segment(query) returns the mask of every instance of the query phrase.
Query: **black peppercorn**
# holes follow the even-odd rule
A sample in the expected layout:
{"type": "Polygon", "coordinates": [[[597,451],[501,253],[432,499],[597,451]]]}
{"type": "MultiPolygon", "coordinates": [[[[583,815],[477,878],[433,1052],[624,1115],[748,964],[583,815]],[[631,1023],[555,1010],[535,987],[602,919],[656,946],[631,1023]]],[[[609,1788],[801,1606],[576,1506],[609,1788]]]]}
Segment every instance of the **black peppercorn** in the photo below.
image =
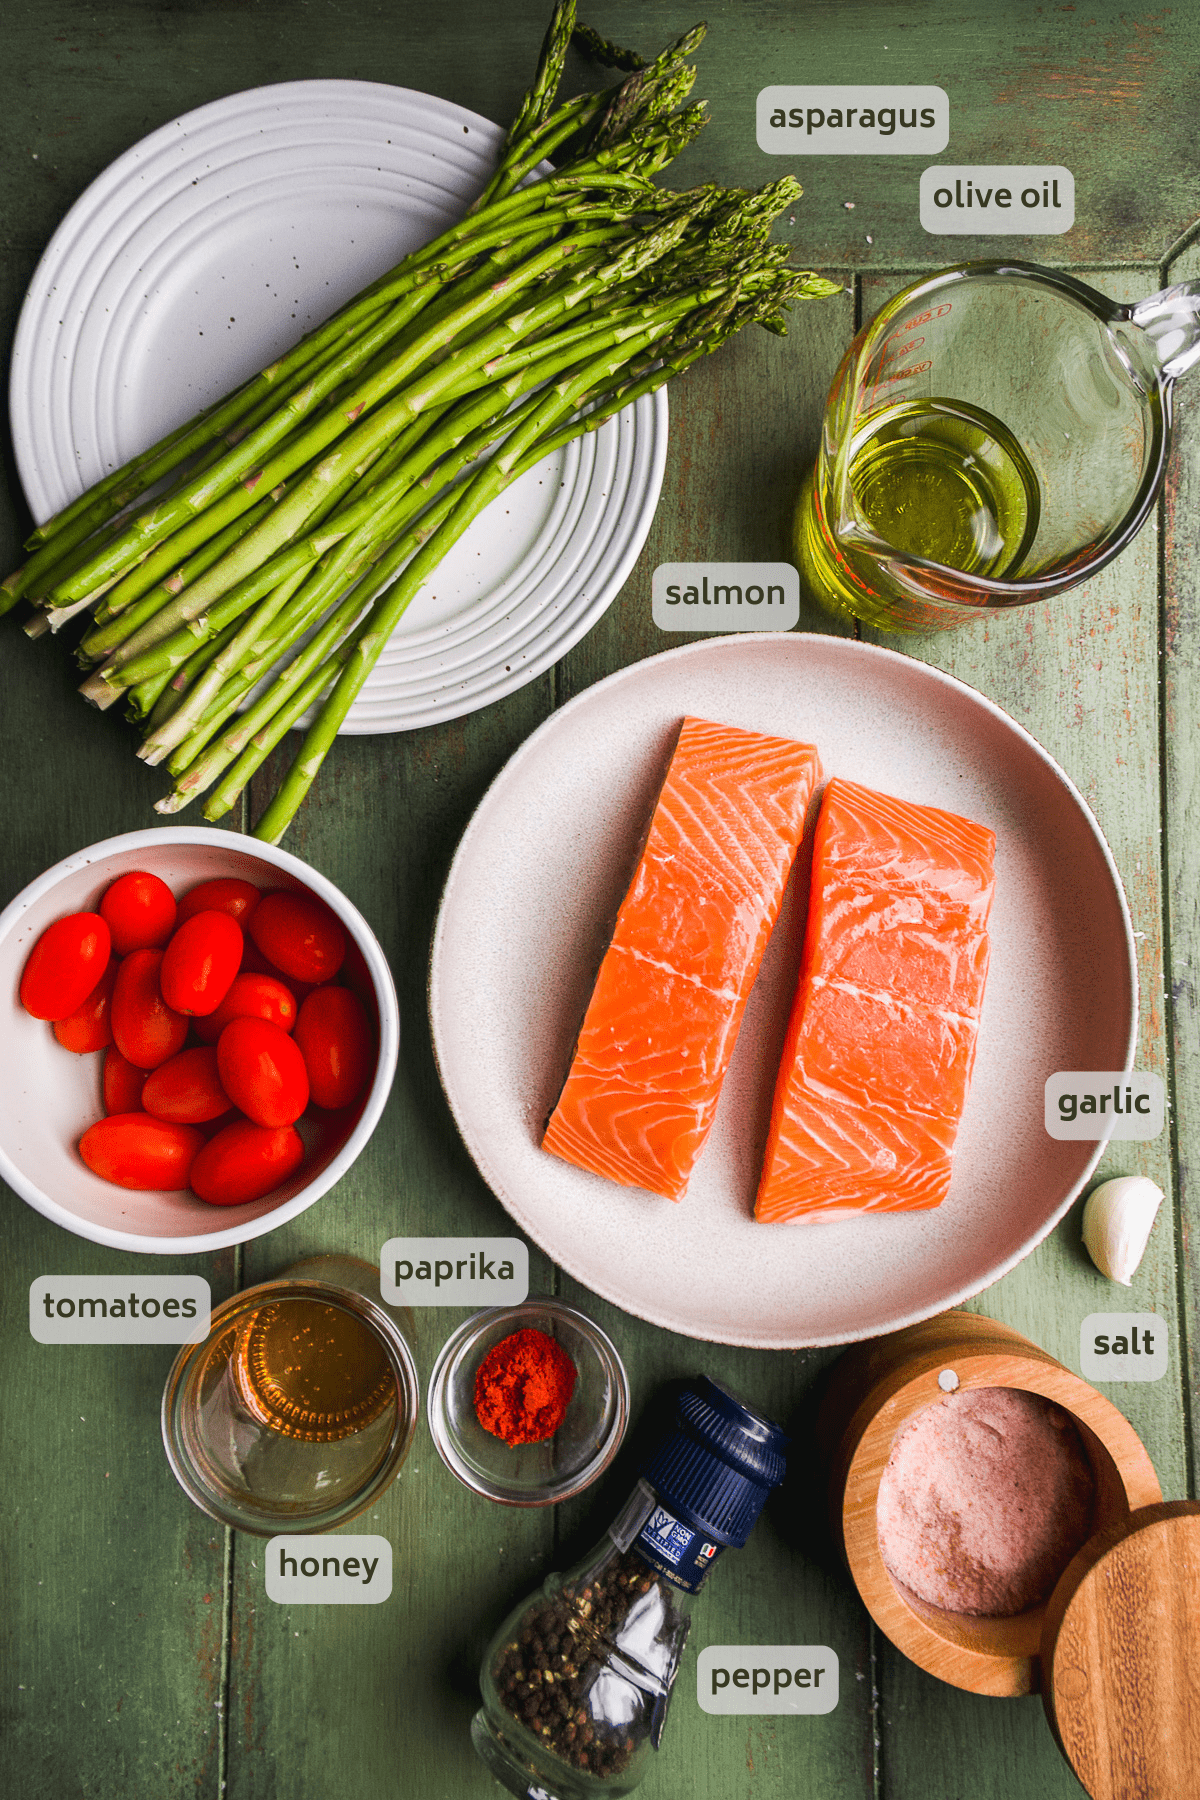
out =
{"type": "Polygon", "coordinates": [[[680,1667],[691,1605],[723,1549],[743,1544],[770,1489],[784,1477],[784,1436],[777,1426],[704,1377],[678,1396],[674,1429],[656,1445],[630,1498],[593,1554],[566,1576],[553,1576],[504,1624],[487,1653],[481,1677],[484,1705],[472,1723],[472,1742],[493,1773],[512,1793],[625,1796],[641,1778],[661,1740],[673,1681],[680,1667]]]}
{"type": "MultiPolygon", "coordinates": [[[[622,1632],[632,1612],[657,1585],[660,1597],[651,1641],[674,1643],[682,1625],[671,1586],[657,1577],[637,1554],[630,1550],[575,1593],[567,1587],[549,1604],[539,1597],[523,1621],[517,1640],[506,1643],[492,1672],[497,1691],[513,1717],[536,1725],[548,1746],[569,1765],[598,1775],[620,1774],[650,1730],[648,1721],[658,1683],[649,1682],[640,1730],[631,1731],[627,1707],[619,1720],[604,1717],[604,1687],[596,1694],[597,1678],[614,1652],[620,1653],[622,1632]],[[576,1646],[570,1660],[558,1651],[560,1644],[576,1646]]],[[[627,1653],[621,1660],[627,1672],[631,1667],[627,1653]]]]}

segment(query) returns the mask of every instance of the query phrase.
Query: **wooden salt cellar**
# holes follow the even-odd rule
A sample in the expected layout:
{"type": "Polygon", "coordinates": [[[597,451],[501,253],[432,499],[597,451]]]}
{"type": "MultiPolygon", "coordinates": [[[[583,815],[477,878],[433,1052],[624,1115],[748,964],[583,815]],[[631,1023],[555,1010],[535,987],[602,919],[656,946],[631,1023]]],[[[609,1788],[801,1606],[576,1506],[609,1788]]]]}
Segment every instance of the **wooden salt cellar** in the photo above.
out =
{"type": "Polygon", "coordinates": [[[836,1364],[818,1422],[818,1440],[830,1474],[829,1499],[833,1528],[863,1602],[882,1631],[911,1660],[943,1681],[976,1693],[1013,1697],[1041,1689],[1042,1633],[1050,1602],[1005,1619],[956,1614],[929,1604],[892,1579],[881,1557],[876,1517],[879,1485],[897,1433],[924,1407],[966,1388],[1009,1387],[1042,1395],[1068,1412],[1076,1424],[1093,1469],[1096,1485],[1094,1532],[1128,1525],[1131,1512],[1161,1501],[1161,1489],[1149,1458],[1134,1430],[1114,1405],[1043,1350],[1006,1325],[959,1309],[853,1348],[836,1364]]]}
{"type": "Polygon", "coordinates": [[[1011,1696],[1040,1690],[1054,1737],[1092,1800],[1177,1800],[1200,1794],[1200,1502],[1162,1503],[1158,1478],[1136,1433],[1112,1403],[1033,1343],[1000,1322],[954,1310],[908,1329],[853,1347],[835,1366],[818,1421],[818,1441],[830,1473],[829,1500],[834,1530],[862,1599],[879,1627],[905,1655],[939,1679],[977,1693],[1011,1696]],[[1073,1416],[1097,1482],[1093,1534],[1066,1568],[1046,1603],[1012,1618],[976,1618],[933,1607],[892,1579],[880,1554],[876,1516],[879,1485],[896,1435],[916,1413],[952,1391],[1004,1386],[1042,1395],[1073,1416]]]}

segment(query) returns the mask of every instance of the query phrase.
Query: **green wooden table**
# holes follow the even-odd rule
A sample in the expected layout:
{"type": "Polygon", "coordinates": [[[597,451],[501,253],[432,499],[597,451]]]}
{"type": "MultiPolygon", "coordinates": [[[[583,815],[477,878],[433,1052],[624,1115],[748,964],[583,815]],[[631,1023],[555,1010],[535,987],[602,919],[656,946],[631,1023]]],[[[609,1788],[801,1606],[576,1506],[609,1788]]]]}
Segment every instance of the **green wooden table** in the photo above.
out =
{"type": "MultiPolygon", "coordinates": [[[[1200,19],[1189,8],[1138,16],[1104,0],[1091,7],[876,0],[725,0],[711,9],[699,87],[715,117],[677,176],[757,185],[794,166],[808,192],[785,229],[807,263],[843,279],[843,295],[806,311],[789,339],[747,334],[672,392],[668,469],[652,534],[619,600],[552,673],[474,716],[400,737],[342,739],[286,842],[360,906],[392,959],[405,1020],[399,1072],[386,1116],[364,1155],[335,1190],[296,1222],[233,1252],[154,1263],[206,1275],[218,1300],[319,1249],[376,1256],[396,1233],[504,1233],[508,1221],[467,1158],[440,1093],[424,1011],[424,973],[440,887],[458,838],[491,777],[549,711],[616,668],[683,641],[652,625],[649,574],[660,561],[788,558],[788,519],[833,369],[856,324],[915,272],[973,255],[1013,254],[1063,265],[1122,300],[1200,273],[1193,84],[1200,56],[1200,19]],[[936,83],[950,95],[952,162],[1065,163],[1076,175],[1077,224],[1066,237],[943,240],[921,230],[916,201],[921,158],[768,158],[754,143],[754,95],[770,83],[936,83]]],[[[156,1417],[170,1349],[41,1347],[28,1334],[27,1287],[38,1274],[146,1272],[145,1263],[67,1235],[8,1194],[3,1235],[7,1764],[30,1799],[367,1800],[397,1795],[454,1800],[496,1792],[467,1744],[481,1648],[503,1611],[602,1532],[630,1477],[627,1461],[571,1506],[532,1513],[494,1509],[454,1483],[423,1426],[400,1480],[361,1524],[394,1544],[395,1591],[382,1607],[284,1609],[265,1598],[261,1540],[216,1529],[179,1492],[163,1458],[156,1417]]],[[[1062,764],[1092,804],[1121,868],[1137,931],[1143,1007],[1138,1064],[1162,1072],[1172,1098],[1171,1128],[1156,1143],[1113,1146],[1103,1169],[1149,1174],[1169,1195],[1131,1295],[1104,1282],[1081,1250],[1078,1207],[1038,1251],[975,1302],[1078,1368],[1079,1321],[1092,1310],[1152,1310],[1170,1323],[1171,1367],[1163,1381],[1108,1390],[1148,1444],[1168,1499],[1196,1493],[1191,1404],[1199,1253],[1189,1229],[1192,1160],[1200,1146],[1197,948],[1200,408],[1185,385],[1166,499],[1133,547],[1085,589],[960,634],[900,644],[1004,705],[1062,764]]],[[[725,1562],[704,1601],[646,1799],[1062,1800],[1081,1791],[1053,1745],[1038,1700],[978,1700],[928,1679],[876,1634],[832,1554],[802,1472],[794,1494],[771,1505],[746,1550],[725,1562]],[[842,1660],[841,1704],[821,1718],[709,1718],[696,1704],[693,1656],[706,1643],[828,1643],[842,1660]]],[[[545,22],[546,0],[412,0],[405,6],[267,0],[8,3],[5,21],[0,277],[6,342],[37,258],[67,208],[111,159],[161,123],[223,94],[269,82],[325,76],[395,81],[508,121],[528,79],[545,22]]],[[[151,825],[162,778],[135,761],[127,726],[83,707],[59,645],[25,640],[15,616],[3,621],[3,900],[60,857],[110,834],[151,825]]],[[[579,1292],[627,1358],[638,1412],[663,1381],[704,1368],[803,1431],[807,1401],[832,1352],[758,1353],[704,1345],[660,1331],[579,1292]]],[[[654,51],[695,21],[679,0],[608,0],[589,16],[609,36],[654,51]]],[[[0,559],[10,568],[28,521],[10,460],[0,559]]],[[[422,1375],[460,1314],[434,1308],[419,1315],[422,1375]]],[[[533,1251],[532,1286],[576,1296],[575,1285],[533,1251]]],[[[800,629],[831,629],[806,601],[800,629]]]]}

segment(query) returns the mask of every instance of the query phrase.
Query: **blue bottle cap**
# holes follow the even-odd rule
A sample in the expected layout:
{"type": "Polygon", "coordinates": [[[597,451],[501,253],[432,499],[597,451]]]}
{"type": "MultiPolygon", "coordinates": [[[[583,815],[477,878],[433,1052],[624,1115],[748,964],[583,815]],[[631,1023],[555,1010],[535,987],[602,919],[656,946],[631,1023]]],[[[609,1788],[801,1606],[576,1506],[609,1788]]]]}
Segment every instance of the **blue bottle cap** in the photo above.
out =
{"type": "Polygon", "coordinates": [[[680,1396],[676,1408],[675,1427],[643,1464],[641,1472],[662,1501],[680,1518],[724,1546],[743,1546],[772,1488],[783,1482],[788,1438],[779,1426],[707,1377],[698,1376],[680,1396]]]}

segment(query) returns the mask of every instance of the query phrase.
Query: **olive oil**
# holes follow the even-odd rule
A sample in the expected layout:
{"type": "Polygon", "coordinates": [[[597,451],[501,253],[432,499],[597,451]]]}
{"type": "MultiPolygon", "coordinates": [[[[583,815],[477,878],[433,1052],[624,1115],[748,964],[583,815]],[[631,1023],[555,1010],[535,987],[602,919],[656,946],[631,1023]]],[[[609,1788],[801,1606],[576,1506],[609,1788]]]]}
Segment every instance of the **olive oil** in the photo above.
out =
{"type": "MultiPolygon", "coordinates": [[[[850,518],[838,518],[831,471],[819,464],[817,480],[802,502],[799,523],[800,564],[821,600],[833,608],[894,630],[901,621],[894,608],[900,602],[905,626],[922,625],[913,615],[914,592],[888,593],[895,576],[887,567],[887,548],[948,570],[996,580],[1017,575],[1032,548],[1041,516],[1038,480],[1019,442],[996,417],[964,403],[934,398],[891,405],[865,418],[849,447],[850,518]]],[[[938,601],[972,605],[971,589],[945,577],[922,578],[919,572],[913,578],[938,612],[938,601]]]]}

